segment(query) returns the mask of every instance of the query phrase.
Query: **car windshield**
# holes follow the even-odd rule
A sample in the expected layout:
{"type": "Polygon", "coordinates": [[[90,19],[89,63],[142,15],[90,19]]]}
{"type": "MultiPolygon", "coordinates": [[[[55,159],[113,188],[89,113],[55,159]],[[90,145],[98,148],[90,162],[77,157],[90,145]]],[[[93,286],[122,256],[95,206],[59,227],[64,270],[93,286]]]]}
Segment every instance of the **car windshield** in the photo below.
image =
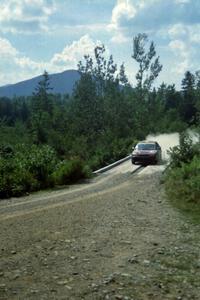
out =
{"type": "Polygon", "coordinates": [[[138,150],[155,150],[156,149],[156,145],[155,144],[145,143],[141,143],[137,145],[136,148],[138,150]]]}

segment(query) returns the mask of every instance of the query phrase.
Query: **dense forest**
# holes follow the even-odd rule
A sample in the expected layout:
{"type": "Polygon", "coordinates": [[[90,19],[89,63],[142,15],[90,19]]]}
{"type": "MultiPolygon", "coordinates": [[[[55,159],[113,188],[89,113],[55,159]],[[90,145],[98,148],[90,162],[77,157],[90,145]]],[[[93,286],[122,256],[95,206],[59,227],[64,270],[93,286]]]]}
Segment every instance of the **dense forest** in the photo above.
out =
{"type": "MultiPolygon", "coordinates": [[[[131,146],[137,141],[143,139],[150,133],[182,132],[189,127],[199,128],[200,100],[200,71],[193,74],[189,71],[186,72],[181,84],[181,90],[177,91],[174,85],[168,85],[163,83],[155,89],[154,84],[160,72],[162,67],[153,42],[149,42],[148,37],[144,34],[138,34],[133,40],[133,52],[132,57],[138,64],[138,71],[136,75],[136,85],[132,86],[128,81],[124,64],[118,67],[111,54],[107,59],[105,52],[105,46],[99,46],[94,49],[94,58],[86,54],[78,66],[81,77],[74,87],[73,95],[56,95],[51,93],[51,83],[47,72],[45,71],[42,79],[37,86],[33,95],[28,97],[0,98],[0,198],[20,195],[41,189],[70,183],[91,175],[91,171],[116,160],[130,153],[131,146]]],[[[190,163],[193,159],[197,159],[196,154],[191,157],[190,163]]],[[[175,150],[181,152],[180,148],[175,150]]]]}

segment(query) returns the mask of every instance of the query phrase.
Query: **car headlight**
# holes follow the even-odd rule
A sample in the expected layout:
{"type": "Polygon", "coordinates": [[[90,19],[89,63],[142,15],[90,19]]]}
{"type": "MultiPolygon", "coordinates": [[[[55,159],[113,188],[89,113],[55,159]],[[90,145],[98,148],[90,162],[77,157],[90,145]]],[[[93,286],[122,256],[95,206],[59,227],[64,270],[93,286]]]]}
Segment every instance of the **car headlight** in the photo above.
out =
{"type": "Polygon", "coordinates": [[[132,156],[138,155],[138,153],[139,152],[136,151],[132,152],[132,156]]]}

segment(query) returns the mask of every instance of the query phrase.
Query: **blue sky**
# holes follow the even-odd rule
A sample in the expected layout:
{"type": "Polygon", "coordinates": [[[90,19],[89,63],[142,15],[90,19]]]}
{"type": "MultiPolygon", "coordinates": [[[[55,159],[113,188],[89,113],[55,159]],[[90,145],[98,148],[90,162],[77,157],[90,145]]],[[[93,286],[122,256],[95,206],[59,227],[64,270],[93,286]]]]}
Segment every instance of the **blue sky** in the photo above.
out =
{"type": "Polygon", "coordinates": [[[129,79],[134,84],[137,65],[131,57],[132,53],[132,39],[136,34],[145,32],[155,43],[157,52],[163,65],[163,69],[157,81],[157,85],[164,81],[169,84],[174,82],[179,89],[185,71],[189,70],[193,72],[199,70],[200,54],[200,0],[194,0],[0,0],[0,86],[13,83],[39,75],[46,69],[49,73],[54,73],[76,68],[78,61],[82,59],[84,54],[93,55],[93,50],[96,45],[103,43],[106,47],[107,55],[113,54],[115,62],[119,65],[124,62],[129,79]]]}

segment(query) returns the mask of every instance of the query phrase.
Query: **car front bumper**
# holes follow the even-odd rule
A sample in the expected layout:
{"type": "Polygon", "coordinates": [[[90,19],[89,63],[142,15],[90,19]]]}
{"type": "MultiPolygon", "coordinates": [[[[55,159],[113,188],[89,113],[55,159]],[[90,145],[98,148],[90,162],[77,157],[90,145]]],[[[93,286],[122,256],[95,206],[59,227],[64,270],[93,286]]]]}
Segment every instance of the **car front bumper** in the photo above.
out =
{"type": "Polygon", "coordinates": [[[153,163],[157,161],[157,156],[155,155],[132,155],[131,160],[132,158],[132,162],[145,163],[153,163]]]}

